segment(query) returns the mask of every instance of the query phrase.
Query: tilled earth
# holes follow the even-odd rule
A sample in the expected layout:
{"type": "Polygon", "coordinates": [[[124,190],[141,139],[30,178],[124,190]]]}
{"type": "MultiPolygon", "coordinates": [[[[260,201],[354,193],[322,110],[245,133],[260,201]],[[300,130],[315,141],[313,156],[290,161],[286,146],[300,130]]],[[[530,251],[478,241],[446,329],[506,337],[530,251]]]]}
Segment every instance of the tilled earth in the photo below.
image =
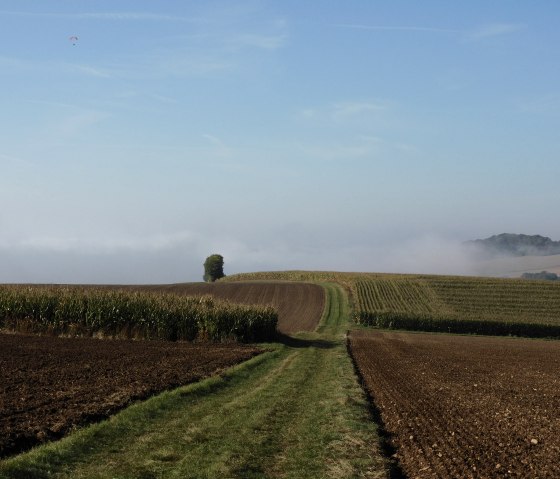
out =
{"type": "Polygon", "coordinates": [[[74,427],[107,417],[135,400],[145,398],[161,391],[196,381],[263,352],[252,346],[233,344],[196,344],[150,341],[103,340],[95,339],[42,337],[12,334],[0,334],[0,457],[19,452],[46,440],[60,438],[74,427]]]}
{"type": "Polygon", "coordinates": [[[364,331],[354,331],[349,338],[351,352],[374,405],[379,412],[390,442],[396,452],[395,456],[404,474],[410,478],[497,478],[502,477],[558,479],[560,475],[560,342],[538,340],[364,331]]]}
{"type": "Polygon", "coordinates": [[[195,295],[209,294],[219,299],[224,299],[237,303],[251,305],[268,305],[274,307],[278,312],[278,331],[285,334],[300,331],[313,331],[317,326],[322,316],[325,302],[324,288],[316,284],[296,282],[264,281],[242,281],[244,282],[190,283],[183,283],[167,285],[139,286],[129,286],[130,289],[145,290],[160,292],[171,292],[176,294],[195,295]]]}

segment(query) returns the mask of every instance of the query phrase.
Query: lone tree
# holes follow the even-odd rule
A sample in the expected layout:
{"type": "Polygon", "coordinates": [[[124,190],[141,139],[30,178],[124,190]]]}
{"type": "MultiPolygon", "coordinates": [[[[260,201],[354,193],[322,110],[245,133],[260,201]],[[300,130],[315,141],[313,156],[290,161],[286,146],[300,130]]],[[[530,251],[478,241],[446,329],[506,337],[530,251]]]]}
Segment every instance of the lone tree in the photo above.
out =
{"type": "Polygon", "coordinates": [[[204,274],[203,278],[205,282],[213,282],[225,276],[223,272],[223,267],[224,261],[222,256],[218,254],[214,254],[206,258],[204,265],[204,274]]]}

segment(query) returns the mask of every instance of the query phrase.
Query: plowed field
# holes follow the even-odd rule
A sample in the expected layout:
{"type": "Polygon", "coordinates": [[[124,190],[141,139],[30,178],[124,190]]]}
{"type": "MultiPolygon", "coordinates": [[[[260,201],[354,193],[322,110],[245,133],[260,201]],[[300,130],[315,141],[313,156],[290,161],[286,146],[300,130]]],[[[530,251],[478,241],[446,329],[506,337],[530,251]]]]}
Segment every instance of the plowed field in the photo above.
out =
{"type": "Polygon", "coordinates": [[[0,334],[0,456],[26,449],[44,440],[61,437],[74,426],[106,417],[136,399],[144,398],[159,392],[195,381],[256,355],[261,350],[250,346],[234,344],[195,344],[149,341],[132,341],[58,338],[0,334]]]}
{"type": "Polygon", "coordinates": [[[134,287],[136,289],[148,289],[152,291],[170,292],[189,295],[209,294],[220,299],[226,299],[236,303],[251,305],[270,305],[277,309],[279,317],[277,329],[283,333],[291,333],[299,331],[312,331],[317,327],[323,312],[325,297],[323,288],[317,284],[302,283],[254,281],[253,282],[211,283],[195,283],[134,287]]]}
{"type": "Polygon", "coordinates": [[[557,479],[560,475],[560,342],[520,339],[358,331],[352,333],[349,340],[352,354],[374,404],[379,411],[390,441],[396,450],[396,456],[404,473],[411,478],[493,478],[504,477],[557,479]]]}

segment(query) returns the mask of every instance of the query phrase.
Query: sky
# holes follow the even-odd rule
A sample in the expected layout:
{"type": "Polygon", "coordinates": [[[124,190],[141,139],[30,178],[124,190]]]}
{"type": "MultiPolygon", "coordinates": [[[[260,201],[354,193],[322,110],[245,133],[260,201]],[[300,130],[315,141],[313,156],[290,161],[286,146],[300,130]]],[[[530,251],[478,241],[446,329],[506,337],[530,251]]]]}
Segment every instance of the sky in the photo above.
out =
{"type": "Polygon", "coordinates": [[[560,208],[560,48],[560,3],[553,1],[425,1],[379,0],[317,1],[49,0],[0,0],[0,282],[65,283],[165,283],[202,280],[204,258],[215,253],[224,255],[224,273],[296,269],[366,271],[469,273],[468,263],[456,250],[460,242],[506,232],[544,235],[560,240],[560,223],[555,212],[560,208]]]}

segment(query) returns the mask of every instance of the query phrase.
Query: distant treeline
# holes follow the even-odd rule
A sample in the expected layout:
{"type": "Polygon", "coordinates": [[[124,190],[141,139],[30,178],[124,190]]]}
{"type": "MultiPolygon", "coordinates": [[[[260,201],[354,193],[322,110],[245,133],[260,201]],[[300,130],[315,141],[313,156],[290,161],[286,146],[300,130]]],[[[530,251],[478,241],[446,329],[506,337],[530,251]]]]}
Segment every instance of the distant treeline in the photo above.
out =
{"type": "Polygon", "coordinates": [[[542,256],[560,254],[560,241],[554,241],[547,237],[539,235],[531,235],[519,234],[504,233],[484,239],[479,239],[465,242],[468,247],[472,247],[480,253],[484,253],[491,256],[496,255],[523,256],[531,255],[542,256]]]}
{"type": "Polygon", "coordinates": [[[550,272],[546,271],[540,271],[542,272],[534,273],[524,273],[520,276],[524,279],[539,280],[551,280],[555,281],[558,280],[558,275],[555,273],[550,272]]]}

